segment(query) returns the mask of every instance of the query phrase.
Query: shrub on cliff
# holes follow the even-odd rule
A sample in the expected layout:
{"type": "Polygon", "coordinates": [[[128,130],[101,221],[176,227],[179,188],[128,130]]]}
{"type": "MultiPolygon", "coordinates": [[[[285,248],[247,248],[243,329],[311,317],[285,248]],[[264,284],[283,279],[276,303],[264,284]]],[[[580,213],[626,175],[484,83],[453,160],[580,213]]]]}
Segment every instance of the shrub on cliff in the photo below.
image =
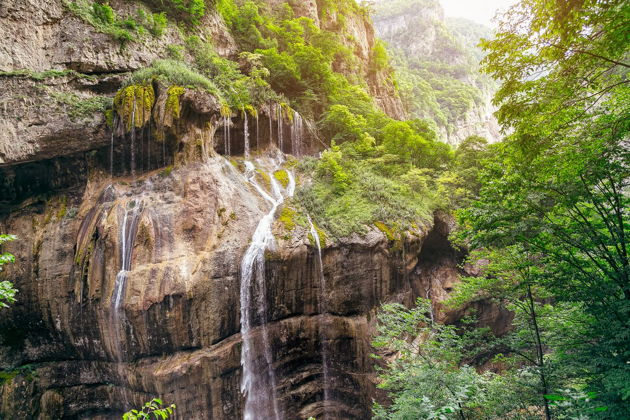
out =
{"type": "MultiPolygon", "coordinates": [[[[13,284],[8,281],[0,281],[0,308],[8,307],[8,303],[14,303],[17,290],[13,288],[13,284]]],[[[2,271],[2,265],[15,262],[15,258],[12,254],[8,253],[2,253],[0,256],[0,271],[2,271]]],[[[0,246],[5,243],[17,239],[15,235],[0,234],[0,246]]]]}
{"type": "Polygon", "coordinates": [[[154,79],[160,80],[169,85],[176,85],[194,88],[200,88],[205,90],[219,98],[222,96],[220,91],[212,81],[203,75],[193,70],[189,66],[182,62],[174,60],[156,60],[151,66],[134,72],[131,77],[125,81],[124,86],[144,84],[154,79]]]}
{"type": "Polygon", "coordinates": [[[166,407],[162,407],[163,403],[162,400],[155,398],[149,402],[145,403],[141,409],[139,410],[134,409],[124,414],[121,420],[148,420],[152,419],[159,420],[157,419],[164,420],[172,416],[176,405],[172,404],[166,407]]]}

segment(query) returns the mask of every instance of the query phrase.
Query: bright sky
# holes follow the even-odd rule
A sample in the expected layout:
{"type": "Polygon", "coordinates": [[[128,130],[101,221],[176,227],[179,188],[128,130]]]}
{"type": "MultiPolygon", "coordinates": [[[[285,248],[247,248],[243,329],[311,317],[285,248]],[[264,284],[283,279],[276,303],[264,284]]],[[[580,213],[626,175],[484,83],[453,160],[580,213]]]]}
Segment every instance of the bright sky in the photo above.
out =
{"type": "Polygon", "coordinates": [[[463,17],[491,27],[496,27],[492,20],[498,10],[505,11],[511,5],[517,2],[517,0],[440,0],[447,17],[463,17]]]}

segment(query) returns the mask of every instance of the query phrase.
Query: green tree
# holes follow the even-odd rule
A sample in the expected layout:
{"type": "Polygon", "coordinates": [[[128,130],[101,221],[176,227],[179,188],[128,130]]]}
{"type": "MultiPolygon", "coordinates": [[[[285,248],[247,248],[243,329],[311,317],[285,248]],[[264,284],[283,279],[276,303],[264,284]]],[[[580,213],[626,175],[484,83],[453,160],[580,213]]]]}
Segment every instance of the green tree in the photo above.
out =
{"type": "Polygon", "coordinates": [[[409,309],[399,304],[385,304],[378,316],[377,334],[372,344],[382,354],[388,354],[385,369],[379,369],[379,388],[389,391],[393,401],[389,406],[374,405],[375,418],[383,420],[430,419],[459,419],[463,420],[477,418],[476,413],[477,408],[484,403],[489,376],[477,373],[474,367],[464,365],[464,349],[467,343],[465,338],[458,334],[455,327],[434,323],[431,316],[431,303],[427,300],[419,299],[415,308],[409,309]]]}
{"type": "MultiPolygon", "coordinates": [[[[2,307],[7,308],[8,304],[16,302],[15,295],[17,292],[12,283],[8,281],[0,281],[0,308],[2,307]]],[[[2,267],[4,264],[11,263],[15,262],[15,257],[11,254],[7,252],[3,253],[0,253],[0,271],[2,271],[2,267]]],[[[5,243],[18,239],[15,235],[0,234],[0,247],[5,243]]]]}
{"type": "Polygon", "coordinates": [[[505,366],[513,380],[518,381],[519,398],[531,415],[543,411],[546,419],[552,419],[552,412],[548,395],[563,389],[571,383],[573,372],[561,361],[562,355],[570,351],[576,342],[587,338],[583,327],[584,323],[589,321],[579,305],[554,302],[552,294],[543,288],[545,270],[540,264],[540,255],[529,252],[517,245],[497,249],[481,250],[471,253],[469,261],[483,265],[481,275],[463,278],[446,305],[459,309],[465,308],[469,304],[476,301],[490,302],[513,313],[512,329],[494,342],[494,353],[500,352],[496,358],[505,366]]]}
{"type": "Polygon", "coordinates": [[[627,134],[630,130],[630,97],[627,59],[630,45],[627,41],[627,21],[630,11],[630,3],[619,0],[548,1],[522,0],[503,17],[496,39],[484,42],[488,55],[485,62],[486,70],[503,82],[496,98],[501,123],[513,130],[506,142],[495,147],[482,172],[479,200],[460,213],[460,220],[473,247],[492,247],[497,249],[516,244],[539,259],[543,272],[536,280],[537,286],[545,289],[554,301],[583,308],[589,339],[576,342],[567,353],[563,363],[577,365],[575,381],[583,383],[607,409],[595,415],[604,418],[628,418],[630,391],[630,252],[628,215],[630,172],[630,152],[627,134]]]}

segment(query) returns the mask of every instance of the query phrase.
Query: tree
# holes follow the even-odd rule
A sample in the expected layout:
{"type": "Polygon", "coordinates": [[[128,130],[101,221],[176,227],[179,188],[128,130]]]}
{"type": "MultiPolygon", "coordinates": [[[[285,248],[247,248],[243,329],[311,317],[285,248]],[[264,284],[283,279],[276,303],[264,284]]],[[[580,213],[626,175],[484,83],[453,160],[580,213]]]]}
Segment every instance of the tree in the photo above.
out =
{"type": "Polygon", "coordinates": [[[476,418],[475,411],[483,402],[488,379],[486,375],[477,373],[473,367],[462,364],[466,340],[458,334],[455,327],[434,323],[429,315],[431,310],[430,301],[419,299],[415,308],[409,309],[399,304],[385,304],[378,316],[377,334],[372,344],[379,352],[389,354],[385,369],[379,369],[380,382],[378,387],[390,391],[393,401],[388,407],[374,404],[375,419],[459,419],[463,420],[476,418]]]}
{"type": "Polygon", "coordinates": [[[166,407],[162,408],[163,402],[159,399],[155,398],[152,400],[144,404],[142,408],[139,410],[134,409],[124,414],[122,418],[124,420],[140,420],[161,419],[161,420],[168,419],[172,414],[177,405],[173,404],[166,407]]]}
{"type": "Polygon", "coordinates": [[[488,55],[485,61],[486,70],[503,82],[496,98],[501,123],[514,130],[504,143],[495,147],[482,172],[480,198],[458,216],[472,246],[498,249],[515,244],[536,257],[542,272],[536,279],[536,287],[544,287],[553,301],[582,308],[588,339],[576,342],[570,350],[559,350],[565,364],[580,365],[573,380],[582,384],[608,409],[592,415],[607,418],[630,418],[630,366],[627,362],[630,357],[630,223],[628,219],[630,176],[630,151],[627,134],[630,130],[630,97],[627,59],[630,45],[625,35],[630,4],[620,0],[592,0],[560,1],[522,0],[504,16],[495,40],[483,42],[488,55]]]}
{"type": "MultiPolygon", "coordinates": [[[[0,308],[7,308],[9,303],[13,303],[16,301],[15,296],[17,290],[13,288],[13,284],[8,281],[0,281],[0,308]]],[[[13,255],[9,253],[0,253],[0,271],[2,271],[2,267],[4,264],[16,262],[13,255]]],[[[0,246],[7,242],[12,241],[18,238],[14,235],[0,234],[0,246]]]]}
{"type": "Polygon", "coordinates": [[[457,285],[454,295],[447,302],[447,306],[460,309],[472,302],[482,300],[493,303],[513,313],[512,329],[494,342],[492,351],[513,379],[522,383],[518,387],[521,402],[526,402],[524,410],[533,414],[542,411],[547,420],[553,418],[549,396],[571,384],[571,371],[559,361],[559,355],[570,350],[575,342],[586,339],[583,325],[588,319],[579,305],[555,303],[552,294],[545,290],[541,276],[546,275],[540,263],[539,255],[528,251],[517,245],[496,249],[477,250],[468,257],[471,262],[483,262],[481,275],[463,278],[461,283],[457,285]]]}

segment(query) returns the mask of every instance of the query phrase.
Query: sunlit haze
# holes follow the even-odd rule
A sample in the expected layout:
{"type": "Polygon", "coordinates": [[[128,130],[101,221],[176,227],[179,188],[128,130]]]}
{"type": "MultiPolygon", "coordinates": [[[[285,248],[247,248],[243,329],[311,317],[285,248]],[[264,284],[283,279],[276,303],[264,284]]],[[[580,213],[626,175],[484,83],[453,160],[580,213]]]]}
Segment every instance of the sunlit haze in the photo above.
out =
{"type": "Polygon", "coordinates": [[[466,18],[485,25],[495,27],[493,19],[497,11],[504,11],[510,6],[516,2],[516,0],[440,0],[447,17],[459,17],[466,18]]]}

